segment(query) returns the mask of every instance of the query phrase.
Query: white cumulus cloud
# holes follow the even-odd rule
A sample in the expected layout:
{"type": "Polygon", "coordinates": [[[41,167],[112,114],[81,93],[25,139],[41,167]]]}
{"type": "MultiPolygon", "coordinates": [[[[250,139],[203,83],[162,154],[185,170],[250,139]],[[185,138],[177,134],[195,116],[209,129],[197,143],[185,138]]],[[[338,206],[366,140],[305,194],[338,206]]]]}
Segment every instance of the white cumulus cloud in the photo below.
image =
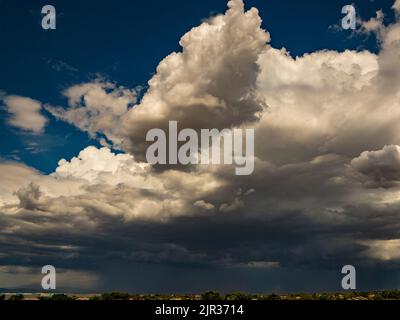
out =
{"type": "Polygon", "coordinates": [[[6,108],[7,112],[10,113],[10,117],[8,121],[9,124],[20,129],[28,131],[35,133],[42,133],[48,121],[46,117],[42,115],[41,111],[42,107],[41,103],[38,101],[30,98],[12,95],[9,95],[2,98],[6,108]]]}

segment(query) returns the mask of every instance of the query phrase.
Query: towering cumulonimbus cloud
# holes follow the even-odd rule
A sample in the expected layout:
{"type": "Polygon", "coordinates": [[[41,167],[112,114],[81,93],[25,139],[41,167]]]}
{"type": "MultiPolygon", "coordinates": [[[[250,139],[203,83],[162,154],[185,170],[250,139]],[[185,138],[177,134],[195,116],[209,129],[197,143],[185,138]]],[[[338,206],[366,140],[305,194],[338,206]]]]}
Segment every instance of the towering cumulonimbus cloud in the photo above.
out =
{"type": "Polygon", "coordinates": [[[239,0],[231,0],[228,4],[229,8],[225,15],[218,15],[209,19],[187,33],[181,39],[182,52],[175,52],[166,57],[158,66],[156,74],[149,81],[149,88],[140,103],[127,110],[129,104],[135,102],[132,92],[123,88],[118,88],[110,93],[105,92],[105,88],[112,89],[110,83],[84,84],[67,89],[65,93],[69,98],[71,109],[47,107],[54,116],[65,120],[92,134],[98,132],[103,133],[118,147],[133,154],[144,161],[146,133],[152,128],[166,128],[169,120],[176,120],[182,128],[215,128],[222,129],[258,121],[266,105],[264,97],[257,91],[257,78],[261,68],[257,62],[261,52],[266,49],[270,38],[268,33],[261,29],[261,20],[255,7],[245,12],[243,2],[239,0]],[[76,101],[85,101],[85,106],[76,107],[76,101]],[[119,125],[115,125],[113,115],[118,116],[119,125]]]}
{"type": "Polygon", "coordinates": [[[225,15],[219,15],[208,20],[184,35],[181,40],[182,52],[169,55],[158,65],[156,74],[149,82],[149,90],[143,98],[141,104],[129,111],[123,119],[123,136],[128,137],[124,141],[125,149],[134,151],[142,145],[147,131],[151,128],[166,128],[166,120],[177,120],[180,125],[184,127],[197,129],[202,128],[216,128],[221,129],[257,121],[265,107],[265,99],[258,93],[256,83],[260,68],[257,62],[260,53],[267,48],[266,42],[270,39],[269,34],[260,28],[261,20],[256,9],[253,8],[244,13],[244,3],[240,0],[233,0],[228,3],[229,9],[225,15]]]}

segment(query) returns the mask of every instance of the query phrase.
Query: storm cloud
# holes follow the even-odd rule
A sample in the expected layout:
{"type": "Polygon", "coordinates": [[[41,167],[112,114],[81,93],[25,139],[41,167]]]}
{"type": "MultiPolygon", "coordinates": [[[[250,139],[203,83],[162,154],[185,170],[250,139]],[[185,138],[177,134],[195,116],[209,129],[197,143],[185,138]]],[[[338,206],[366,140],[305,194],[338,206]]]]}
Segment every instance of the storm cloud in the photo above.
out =
{"type": "MultiPolygon", "coordinates": [[[[143,97],[138,99],[136,89],[129,89],[101,79],[67,88],[62,92],[68,99],[68,106],[58,107],[47,105],[46,109],[54,116],[101,140],[105,148],[87,147],[72,159],[61,159],[54,173],[46,175],[19,163],[0,164],[0,173],[5,182],[0,188],[0,264],[7,266],[35,267],[53,262],[62,269],[88,275],[90,287],[138,290],[155,290],[158,280],[160,291],[206,289],[204,283],[215,283],[215,288],[223,290],[276,290],[319,288],[337,290],[340,283],[337,278],[343,265],[355,264],[368,275],[375,271],[378,280],[367,282],[363,287],[398,286],[380,274],[394,274],[399,265],[399,189],[400,169],[398,145],[400,112],[400,21],[387,26],[379,19],[380,52],[376,54],[366,51],[319,51],[293,58],[285,48],[271,48],[269,33],[261,28],[261,19],[256,8],[245,11],[242,0],[230,0],[227,12],[210,18],[183,36],[180,42],[183,51],[172,53],[161,61],[143,97]],[[255,173],[249,176],[236,177],[231,166],[196,166],[158,170],[144,161],[145,135],[149,129],[167,127],[169,120],[177,120],[181,128],[255,128],[255,173]],[[245,277],[234,284],[226,278],[235,275],[245,277]],[[302,274],[306,274],[312,284],[301,283],[302,274]],[[252,278],[266,278],[264,288],[252,278]],[[173,284],[171,274],[182,277],[173,284]],[[191,287],[191,274],[199,277],[191,287]],[[131,279],[124,286],[123,276],[131,279]],[[279,282],[275,276],[288,278],[279,282]]],[[[398,11],[398,0],[393,8],[398,11]]]]}

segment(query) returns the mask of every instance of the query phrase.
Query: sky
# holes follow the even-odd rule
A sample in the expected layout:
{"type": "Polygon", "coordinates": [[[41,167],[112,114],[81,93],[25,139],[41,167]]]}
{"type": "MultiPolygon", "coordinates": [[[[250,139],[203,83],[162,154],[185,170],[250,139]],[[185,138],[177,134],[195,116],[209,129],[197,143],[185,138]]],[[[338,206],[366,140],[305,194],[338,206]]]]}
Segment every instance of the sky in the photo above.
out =
{"type": "Polygon", "coordinates": [[[145,1],[51,1],[56,10],[56,30],[43,30],[41,9],[47,2],[0,0],[0,204],[0,288],[40,288],[41,267],[50,264],[57,268],[58,289],[74,292],[123,291],[146,293],[194,293],[208,290],[260,292],[291,292],[340,291],[343,265],[356,266],[358,288],[366,290],[400,288],[400,242],[399,224],[400,150],[398,122],[400,116],[400,1],[324,1],[261,0],[145,1]],[[255,131],[255,171],[250,176],[236,176],[231,165],[209,166],[200,165],[156,167],[146,162],[146,133],[153,128],[165,128],[170,120],[177,120],[180,128],[206,129],[249,128],[255,131]],[[342,6],[353,4],[357,14],[356,30],[342,29],[342,6]]]}

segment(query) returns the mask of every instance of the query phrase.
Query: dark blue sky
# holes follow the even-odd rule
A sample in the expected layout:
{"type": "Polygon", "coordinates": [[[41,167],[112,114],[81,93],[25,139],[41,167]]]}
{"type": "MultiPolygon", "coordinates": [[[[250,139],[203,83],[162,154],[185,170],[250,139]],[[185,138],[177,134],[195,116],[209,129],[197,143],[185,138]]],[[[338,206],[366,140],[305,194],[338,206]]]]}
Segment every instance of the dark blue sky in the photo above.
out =
{"type": "MultiPolygon", "coordinates": [[[[154,0],[140,1],[75,1],[50,1],[57,8],[57,31],[44,31],[41,27],[41,8],[49,1],[24,1],[0,0],[0,89],[10,94],[25,96],[54,105],[66,105],[61,93],[66,87],[93,79],[100,75],[119,84],[129,87],[145,86],[160,61],[172,51],[180,50],[179,39],[186,32],[212,14],[223,13],[226,9],[226,0],[185,1],[181,0],[159,1],[154,0]]],[[[375,39],[362,37],[350,37],[350,32],[335,33],[329,30],[329,26],[339,23],[342,17],[341,10],[343,5],[350,4],[347,0],[331,1],[309,0],[304,1],[284,0],[246,0],[246,7],[257,6],[263,19],[263,25],[271,34],[273,47],[285,47],[294,55],[325,49],[341,50],[366,48],[376,50],[375,39]]],[[[97,141],[91,141],[86,134],[47,115],[51,120],[44,135],[27,134],[6,125],[7,113],[0,109],[0,132],[2,143],[0,147],[0,157],[4,159],[17,159],[45,173],[52,172],[61,158],[69,159],[89,144],[97,145],[97,141]]],[[[364,20],[370,18],[378,8],[383,8],[389,20],[393,18],[390,8],[392,1],[372,1],[360,0],[354,2],[358,13],[364,20]]]]}

